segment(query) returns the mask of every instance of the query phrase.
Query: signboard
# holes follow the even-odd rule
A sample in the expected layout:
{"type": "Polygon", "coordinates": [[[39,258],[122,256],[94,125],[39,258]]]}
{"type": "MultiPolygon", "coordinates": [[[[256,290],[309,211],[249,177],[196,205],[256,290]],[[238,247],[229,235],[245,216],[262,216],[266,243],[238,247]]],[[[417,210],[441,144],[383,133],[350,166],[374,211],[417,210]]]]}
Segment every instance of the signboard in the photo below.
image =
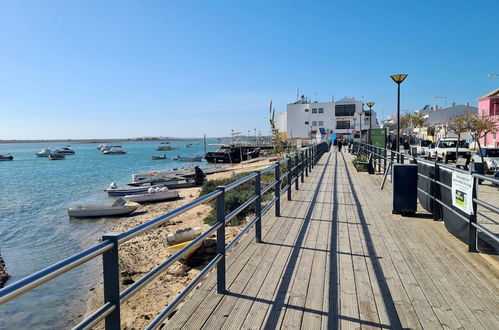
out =
{"type": "Polygon", "coordinates": [[[473,184],[474,182],[472,174],[460,173],[454,170],[452,173],[452,205],[459,209],[465,213],[471,215],[473,212],[473,206],[472,202],[473,194],[473,184]]]}
{"type": "Polygon", "coordinates": [[[371,139],[372,145],[379,147],[385,148],[386,146],[386,129],[384,128],[380,128],[382,129],[374,129],[370,130],[371,132],[371,139]]]}

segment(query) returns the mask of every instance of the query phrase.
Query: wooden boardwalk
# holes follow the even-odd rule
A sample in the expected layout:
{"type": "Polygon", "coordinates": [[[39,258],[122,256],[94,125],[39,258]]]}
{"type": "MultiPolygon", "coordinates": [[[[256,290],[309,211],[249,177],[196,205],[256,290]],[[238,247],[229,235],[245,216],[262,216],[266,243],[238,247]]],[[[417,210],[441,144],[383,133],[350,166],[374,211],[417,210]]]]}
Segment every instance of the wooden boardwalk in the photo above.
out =
{"type": "Polygon", "coordinates": [[[414,219],[391,214],[391,188],[379,191],[380,176],[356,172],[351,163],[351,154],[331,152],[325,154],[299,191],[293,191],[293,201],[281,200],[282,216],[277,218],[268,214],[263,220],[263,244],[254,243],[254,232],[250,232],[227,256],[227,294],[216,294],[215,273],[211,274],[206,280],[166,324],[167,329],[270,329],[405,328],[435,329],[440,328],[499,329],[498,270],[479,255],[467,252],[467,247],[447,232],[441,222],[434,222],[422,212],[414,219]]]}

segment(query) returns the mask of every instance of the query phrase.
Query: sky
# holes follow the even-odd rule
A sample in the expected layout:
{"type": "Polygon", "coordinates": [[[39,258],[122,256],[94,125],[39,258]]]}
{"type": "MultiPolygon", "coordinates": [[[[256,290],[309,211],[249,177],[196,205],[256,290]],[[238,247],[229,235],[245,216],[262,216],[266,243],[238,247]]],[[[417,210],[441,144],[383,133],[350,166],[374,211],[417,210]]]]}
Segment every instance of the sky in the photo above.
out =
{"type": "Polygon", "coordinates": [[[403,73],[410,75],[402,85],[401,100],[402,111],[419,109],[426,104],[444,105],[445,101],[431,96],[448,96],[448,103],[476,105],[477,98],[499,87],[499,77],[487,77],[489,73],[499,73],[499,50],[497,19],[499,0],[411,1],[372,0],[342,1],[109,1],[44,1],[0,0],[0,139],[107,138],[150,136],[192,137],[197,136],[227,136],[232,129],[242,132],[268,131],[268,110],[270,99],[278,112],[286,111],[286,104],[295,101],[297,89],[313,100],[328,101],[346,96],[373,102],[381,118],[396,110],[396,85],[389,79],[390,74],[403,73]]]}

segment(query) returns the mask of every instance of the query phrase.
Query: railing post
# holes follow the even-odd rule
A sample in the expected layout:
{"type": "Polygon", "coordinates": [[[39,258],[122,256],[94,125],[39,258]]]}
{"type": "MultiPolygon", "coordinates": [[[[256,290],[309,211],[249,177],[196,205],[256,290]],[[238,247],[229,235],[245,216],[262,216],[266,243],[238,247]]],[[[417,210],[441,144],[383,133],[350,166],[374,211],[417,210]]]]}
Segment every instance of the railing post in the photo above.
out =
{"type": "Polygon", "coordinates": [[[301,173],[301,182],[304,183],[304,175],[305,163],[304,154],[302,151],[300,155],[301,161],[300,167],[301,173]]]}
{"type": "Polygon", "coordinates": [[[292,166],[292,159],[290,155],[287,160],[287,172],[288,170],[287,177],[288,188],[287,191],[287,200],[290,201],[292,200],[292,170],[291,172],[292,166]]]}
{"type": "Polygon", "coordinates": [[[260,171],[256,171],[257,175],[255,178],[255,195],[259,197],[255,200],[255,215],[257,218],[257,220],[255,224],[255,239],[257,243],[261,243],[262,241],[261,236],[262,238],[261,229],[262,228],[261,221],[261,204],[262,200],[261,195],[261,175],[260,171]]]}
{"type": "Polygon", "coordinates": [[[308,167],[309,159],[308,154],[308,150],[309,149],[305,150],[304,154],[305,158],[304,166],[305,176],[308,177],[308,167]]]}
{"type": "Polygon", "coordinates": [[[217,254],[221,255],[221,258],[216,267],[217,269],[217,293],[225,293],[226,289],[226,280],[225,276],[226,274],[225,251],[225,186],[220,186],[216,188],[221,191],[221,194],[217,197],[216,202],[216,215],[217,223],[221,224],[220,228],[217,229],[217,240],[216,244],[217,250],[217,254]]]}
{"type": "Polygon", "coordinates": [[[280,164],[278,160],[275,170],[275,179],[277,182],[275,186],[275,196],[276,200],[275,205],[275,215],[276,217],[280,217],[280,197],[281,181],[280,168],[280,164]]]}
{"type": "Polygon", "coordinates": [[[311,161],[312,159],[311,165],[312,169],[314,168],[315,164],[315,148],[313,145],[311,148],[311,156],[312,154],[311,161]]]}
{"type": "Polygon", "coordinates": [[[103,253],[103,274],[104,296],[104,301],[115,305],[115,309],[105,319],[105,330],[116,330],[120,329],[120,299],[119,276],[120,276],[119,265],[118,238],[121,233],[112,232],[102,236],[102,241],[108,240],[113,243],[113,247],[109,250],[103,253]]]}
{"type": "Polygon", "coordinates": [[[295,162],[295,178],[296,176],[295,185],[295,189],[298,190],[299,190],[299,174],[298,157],[298,153],[295,153],[295,158],[294,156],[295,162]]]}
{"type": "Polygon", "coordinates": [[[308,149],[309,157],[309,163],[308,161],[309,172],[311,172],[313,163],[312,150],[311,148],[308,149]]]}
{"type": "Polygon", "coordinates": [[[384,169],[384,173],[387,169],[386,170],[387,164],[387,150],[385,147],[383,150],[384,165],[383,163],[384,169]]]}
{"type": "Polygon", "coordinates": [[[440,179],[440,175],[439,166],[438,162],[435,161],[434,166],[434,174],[433,191],[434,199],[432,200],[433,206],[433,220],[436,221],[440,220],[440,213],[438,209],[441,205],[435,200],[440,200],[441,196],[440,191],[440,187],[438,183],[440,179]]]}
{"type": "Polygon", "coordinates": [[[404,164],[404,154],[400,154],[400,164],[404,164]]]}
{"type": "Polygon", "coordinates": [[[477,205],[475,201],[473,200],[477,198],[477,191],[476,187],[477,187],[478,180],[477,178],[473,176],[473,182],[472,199],[473,211],[469,218],[469,224],[468,251],[471,252],[478,252],[477,247],[477,229],[472,225],[477,223],[477,205]]]}

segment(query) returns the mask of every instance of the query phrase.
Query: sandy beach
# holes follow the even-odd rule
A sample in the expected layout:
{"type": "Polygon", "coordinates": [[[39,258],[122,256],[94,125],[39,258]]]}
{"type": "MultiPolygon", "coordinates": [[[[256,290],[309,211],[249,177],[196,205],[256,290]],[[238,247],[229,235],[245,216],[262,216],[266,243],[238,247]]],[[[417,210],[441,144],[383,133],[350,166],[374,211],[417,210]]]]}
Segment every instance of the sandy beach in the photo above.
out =
{"type": "MultiPolygon", "coordinates": [[[[166,236],[170,233],[185,228],[201,227],[205,230],[210,227],[202,221],[210,212],[212,206],[203,204],[173,219],[169,222],[147,232],[127,242],[120,246],[120,253],[121,291],[142,277],[146,273],[164,261],[172,254],[165,245],[166,236]]],[[[178,261],[128,300],[121,307],[121,320],[123,329],[142,329],[165,308],[168,304],[199,272],[204,267],[204,262],[198,260],[197,265],[188,265],[178,261]]],[[[178,190],[182,199],[170,202],[143,205],[138,210],[137,215],[124,218],[112,231],[123,232],[163,214],[168,211],[181,206],[197,198],[201,189],[200,187],[191,188],[178,190]]],[[[268,159],[262,159],[257,162],[233,165],[228,171],[208,175],[208,180],[227,178],[236,173],[251,171],[267,167],[271,164],[268,159]]],[[[97,287],[90,289],[93,293],[88,304],[86,317],[103,304],[102,282],[97,287]]],[[[226,241],[229,242],[240,230],[243,225],[226,228],[226,241]]],[[[206,254],[214,253],[214,247],[204,247],[206,254]]],[[[102,321],[99,328],[104,327],[102,321]]]]}

